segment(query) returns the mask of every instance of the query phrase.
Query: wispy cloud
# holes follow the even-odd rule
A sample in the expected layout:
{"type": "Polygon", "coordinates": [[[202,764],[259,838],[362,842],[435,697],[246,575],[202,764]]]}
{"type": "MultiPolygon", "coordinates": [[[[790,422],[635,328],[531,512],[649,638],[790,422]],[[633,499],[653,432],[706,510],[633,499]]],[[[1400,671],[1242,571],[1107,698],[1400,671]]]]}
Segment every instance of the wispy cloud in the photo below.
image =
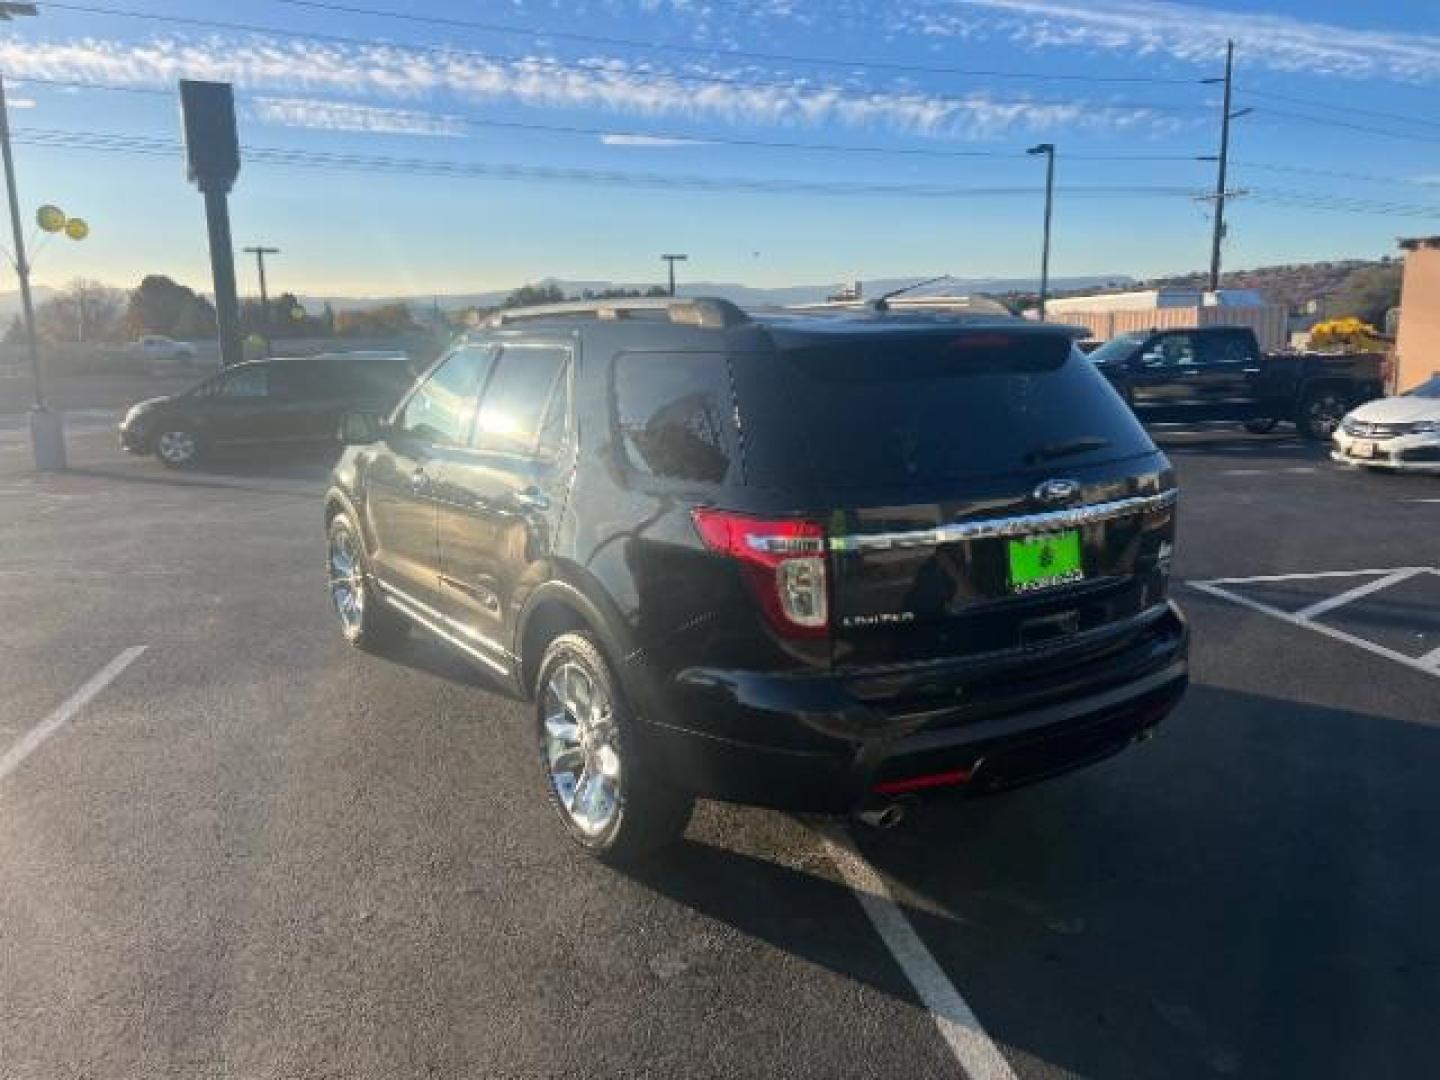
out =
{"type": "Polygon", "coordinates": [[[93,38],[56,42],[0,38],[0,67],[13,77],[84,80],[132,86],[168,86],[181,77],[230,81],[243,91],[278,95],[256,114],[267,122],[449,135],[451,118],[440,117],[437,129],[428,114],[402,115],[404,110],[319,110],[277,96],[321,91],[354,98],[405,103],[438,97],[469,102],[508,102],[537,107],[597,109],[623,115],[682,117],[799,127],[838,125],[936,137],[971,138],[1066,127],[1090,130],[1172,130],[1178,122],[1164,111],[1094,100],[1032,99],[1018,94],[1000,98],[987,92],[952,95],[903,90],[865,90],[803,78],[762,77],[749,70],[689,67],[675,69],[614,59],[566,62],[543,54],[516,60],[494,59],[468,51],[348,45],[254,35],[232,38],[157,38],[133,43],[93,38]]]}
{"type": "Polygon", "coordinates": [[[600,143],[608,146],[625,147],[659,148],[697,146],[708,145],[704,140],[674,137],[633,134],[605,134],[600,137],[600,143]]]}
{"type": "Polygon", "coordinates": [[[294,127],[328,130],[455,137],[463,137],[468,133],[464,118],[448,115],[427,113],[404,109],[290,97],[280,98],[262,96],[251,99],[252,114],[262,122],[294,127]]]}
{"type": "MultiPolygon", "coordinates": [[[[979,35],[1001,36],[1027,47],[1112,52],[1141,57],[1167,57],[1190,64],[1216,66],[1228,38],[1236,41],[1240,64],[1283,72],[1354,78],[1375,78],[1422,83],[1440,80],[1440,36],[1421,33],[1358,29],[1282,15],[1229,11],[1212,6],[1164,2],[1160,0],[951,0],[945,5],[901,10],[900,18],[915,31],[931,35],[973,38],[979,35]]],[[[1367,12],[1367,5],[1355,5],[1357,16],[1367,12]]]]}
{"type": "Polygon", "coordinates": [[[7,98],[7,104],[9,108],[16,109],[32,109],[36,107],[37,103],[34,99],[24,98],[7,98]]]}

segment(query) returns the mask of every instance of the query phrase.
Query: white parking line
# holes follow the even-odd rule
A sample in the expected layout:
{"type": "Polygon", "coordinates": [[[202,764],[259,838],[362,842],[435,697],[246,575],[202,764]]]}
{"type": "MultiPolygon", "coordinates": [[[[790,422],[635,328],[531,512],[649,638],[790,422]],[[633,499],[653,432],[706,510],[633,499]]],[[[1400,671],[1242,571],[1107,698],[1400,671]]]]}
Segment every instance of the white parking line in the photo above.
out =
{"type": "Polygon", "coordinates": [[[27,758],[66,724],[87,704],[137,659],[146,650],[146,646],[132,646],[122,651],[41,722],[29,731],[0,758],[0,780],[4,780],[27,758]]]}
{"type": "Polygon", "coordinates": [[[872,924],[933,1018],[941,1034],[970,1080],[1016,1080],[1012,1068],[923,942],[894,899],[882,876],[864,860],[842,828],[832,826],[818,830],[822,843],[840,875],[856,895],[872,924]]]}
{"type": "Polygon", "coordinates": [[[1392,573],[1314,603],[1294,613],[1299,619],[1312,619],[1354,601],[1408,579],[1422,572],[1421,568],[1411,567],[1398,570],[1392,573]]]}
{"type": "Polygon", "coordinates": [[[1273,617],[1294,626],[1310,630],[1435,677],[1440,677],[1440,648],[1416,658],[1315,620],[1313,616],[1335,610],[1345,604],[1421,573],[1440,574],[1440,570],[1429,567],[1407,567],[1382,570],[1356,570],[1261,576],[1186,582],[1190,587],[1207,594],[1273,617]],[[1351,576],[1378,575],[1379,581],[1370,582],[1308,607],[1299,612],[1291,613],[1233,591],[1228,586],[1351,576]]]}

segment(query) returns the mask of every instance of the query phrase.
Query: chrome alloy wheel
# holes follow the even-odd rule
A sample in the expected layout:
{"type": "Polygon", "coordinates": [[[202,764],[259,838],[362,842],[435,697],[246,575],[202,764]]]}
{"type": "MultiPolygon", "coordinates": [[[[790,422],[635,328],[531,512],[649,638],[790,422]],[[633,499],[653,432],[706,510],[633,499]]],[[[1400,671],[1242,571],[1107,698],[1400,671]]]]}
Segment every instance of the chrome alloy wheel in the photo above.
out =
{"type": "Polygon", "coordinates": [[[346,636],[352,637],[360,631],[363,619],[365,599],[363,572],[353,537],[347,529],[335,529],[330,538],[328,558],[329,583],[332,600],[346,636]]]}
{"type": "Polygon", "coordinates": [[[181,430],[162,432],[156,442],[156,452],[161,459],[168,464],[179,465],[187,463],[195,458],[197,451],[196,441],[191,433],[181,430]]]}
{"type": "Polygon", "coordinates": [[[542,751],[549,780],[572,822],[585,836],[599,836],[615,821],[621,807],[621,764],[618,735],[611,700],[585,668],[571,661],[557,666],[545,686],[542,699],[544,734],[542,751]]]}

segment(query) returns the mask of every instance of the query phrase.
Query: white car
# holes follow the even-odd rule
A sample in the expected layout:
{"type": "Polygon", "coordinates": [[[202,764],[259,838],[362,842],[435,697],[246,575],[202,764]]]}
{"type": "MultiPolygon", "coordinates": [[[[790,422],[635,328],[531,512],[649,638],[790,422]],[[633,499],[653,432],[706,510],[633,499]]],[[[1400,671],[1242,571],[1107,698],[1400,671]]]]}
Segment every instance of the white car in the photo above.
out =
{"type": "Polygon", "coordinates": [[[144,335],[132,347],[144,360],[155,362],[177,362],[185,366],[196,359],[196,348],[192,343],[176,341],[163,335],[144,335]]]}
{"type": "Polygon", "coordinates": [[[1369,402],[1346,414],[1334,435],[1333,460],[1348,465],[1408,471],[1440,473],[1440,373],[1403,394],[1369,402]]]}

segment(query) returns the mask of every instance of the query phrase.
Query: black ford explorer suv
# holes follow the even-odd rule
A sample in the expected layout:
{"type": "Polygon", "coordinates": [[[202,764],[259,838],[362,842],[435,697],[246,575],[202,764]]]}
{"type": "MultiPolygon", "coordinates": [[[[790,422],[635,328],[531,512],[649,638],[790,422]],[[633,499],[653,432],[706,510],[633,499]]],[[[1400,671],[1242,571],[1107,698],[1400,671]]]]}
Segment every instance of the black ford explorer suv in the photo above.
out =
{"type": "Polygon", "coordinates": [[[1023,784],[1105,756],[1146,735],[1177,703],[1187,683],[1187,626],[1167,594],[1178,497],[1171,468],[1119,397],[1061,328],[987,316],[986,322],[886,313],[748,315],[721,299],[560,305],[506,314],[444,355],[385,420],[351,415],[325,507],[331,593],[345,637],[366,649],[383,649],[414,623],[439,636],[534,702],[534,742],[545,790],[574,839],[609,859],[633,858],[678,836],[697,795],[809,811],[890,815],[897,801],[945,791],[983,791],[1023,784]]]}

